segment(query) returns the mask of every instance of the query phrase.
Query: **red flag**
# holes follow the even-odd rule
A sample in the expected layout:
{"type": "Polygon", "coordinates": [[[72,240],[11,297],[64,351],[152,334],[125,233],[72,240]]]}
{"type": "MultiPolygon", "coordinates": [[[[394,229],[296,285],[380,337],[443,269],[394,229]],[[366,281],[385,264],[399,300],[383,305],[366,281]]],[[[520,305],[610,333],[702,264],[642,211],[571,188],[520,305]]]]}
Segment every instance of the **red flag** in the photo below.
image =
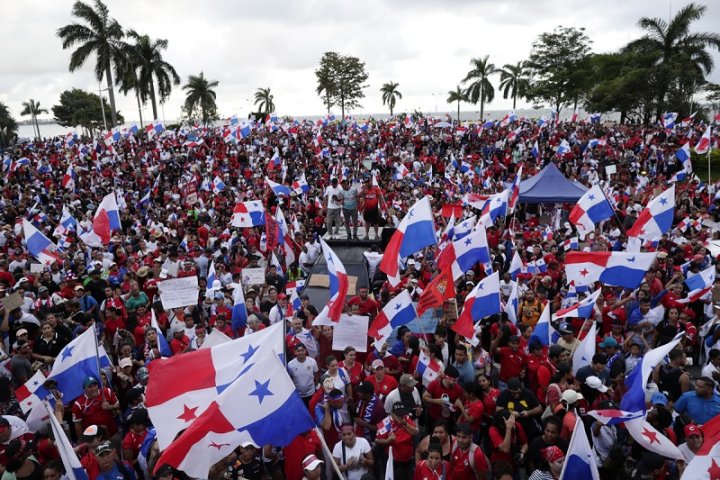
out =
{"type": "Polygon", "coordinates": [[[700,428],[703,433],[704,440],[702,445],[696,455],[707,455],[715,444],[720,443],[720,415],[717,415],[707,422],[700,428]]]}
{"type": "Polygon", "coordinates": [[[445,301],[452,299],[456,295],[454,282],[452,276],[452,269],[448,268],[442,270],[428,285],[419,298],[417,308],[417,313],[419,317],[426,311],[431,308],[441,307],[445,301]]]}
{"type": "Polygon", "coordinates": [[[265,215],[266,224],[266,248],[268,252],[272,251],[278,246],[279,242],[278,240],[279,230],[278,224],[274,218],[270,215],[265,215]]]}
{"type": "Polygon", "coordinates": [[[454,215],[456,219],[457,218],[461,218],[463,213],[463,208],[462,204],[443,204],[441,212],[443,217],[449,218],[454,215]]]}

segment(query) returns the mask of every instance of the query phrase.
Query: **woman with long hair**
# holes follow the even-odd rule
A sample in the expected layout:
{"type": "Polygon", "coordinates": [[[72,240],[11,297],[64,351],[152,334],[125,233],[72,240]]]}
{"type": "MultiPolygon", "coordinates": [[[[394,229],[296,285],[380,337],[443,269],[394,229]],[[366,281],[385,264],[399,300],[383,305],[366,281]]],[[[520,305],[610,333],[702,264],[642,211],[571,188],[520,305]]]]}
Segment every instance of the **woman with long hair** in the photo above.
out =
{"type": "Polygon", "coordinates": [[[432,433],[423,438],[418,445],[415,451],[415,460],[417,464],[429,456],[429,445],[436,444],[441,447],[441,456],[443,460],[451,461],[453,451],[457,448],[457,441],[455,437],[451,435],[448,423],[446,419],[439,419],[434,423],[432,433]]]}

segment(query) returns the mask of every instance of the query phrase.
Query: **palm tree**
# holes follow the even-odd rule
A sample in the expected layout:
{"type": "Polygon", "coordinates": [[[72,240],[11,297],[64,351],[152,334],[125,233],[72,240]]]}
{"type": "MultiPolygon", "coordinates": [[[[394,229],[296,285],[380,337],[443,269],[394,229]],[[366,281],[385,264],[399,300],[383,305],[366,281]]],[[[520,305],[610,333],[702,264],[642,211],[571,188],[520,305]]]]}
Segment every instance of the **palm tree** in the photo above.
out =
{"type": "Polygon", "coordinates": [[[133,46],[129,46],[130,48],[126,52],[121,69],[118,73],[118,87],[121,94],[126,95],[132,90],[134,91],[137,103],[140,123],[140,128],[144,129],[142,110],[147,98],[144,94],[138,75],[138,60],[132,49],[133,46]]]}
{"type": "Polygon", "coordinates": [[[514,65],[506,63],[500,71],[501,75],[500,80],[500,88],[503,94],[503,98],[506,99],[511,96],[513,100],[513,110],[516,110],[516,102],[518,97],[525,97],[529,84],[527,76],[526,64],[523,60],[514,65]]]}
{"type": "Polygon", "coordinates": [[[33,127],[36,132],[38,141],[41,138],[37,116],[43,113],[48,113],[48,109],[40,108],[40,103],[32,99],[29,100],[29,101],[22,104],[24,108],[21,113],[22,116],[30,115],[33,122],[33,127]]]}
{"type": "Polygon", "coordinates": [[[390,110],[390,114],[392,117],[394,108],[396,104],[396,99],[402,99],[402,94],[396,88],[400,85],[391,81],[383,84],[381,88],[383,105],[387,104],[390,110]]]}
{"type": "Polygon", "coordinates": [[[144,99],[149,97],[152,104],[154,118],[158,119],[157,102],[157,97],[155,89],[155,81],[157,83],[160,102],[162,103],[169,97],[173,85],[180,85],[180,78],[173,66],[163,59],[161,51],[167,49],[168,43],[167,39],[152,39],[147,35],[141,35],[131,29],[126,34],[136,42],[131,51],[135,58],[138,71],[137,77],[142,91],[141,95],[144,99]]]}
{"type": "Polygon", "coordinates": [[[268,115],[275,110],[275,106],[273,102],[274,97],[270,92],[270,87],[264,89],[260,88],[256,91],[254,96],[255,100],[254,104],[258,106],[259,112],[261,112],[265,115],[268,115]]]}
{"type": "Polygon", "coordinates": [[[185,107],[189,113],[199,108],[201,112],[202,120],[203,124],[207,125],[210,120],[214,117],[217,111],[216,101],[216,94],[213,88],[218,87],[219,81],[208,81],[204,76],[202,70],[198,76],[192,75],[188,76],[188,82],[181,88],[187,91],[185,103],[185,107]]]}
{"type": "Polygon", "coordinates": [[[117,74],[118,61],[122,58],[122,40],[124,33],[119,23],[108,15],[108,7],[100,0],[95,0],[93,7],[78,0],[73,6],[72,11],[73,16],[85,21],[88,25],[73,23],[58,29],[57,34],[61,39],[63,50],[75,45],[79,45],[70,57],[69,70],[72,72],[82,67],[91,55],[95,53],[95,75],[98,81],[106,78],[113,126],[117,125],[117,114],[115,102],[112,70],[114,65],[117,74]]]}
{"type": "Polygon", "coordinates": [[[690,28],[691,24],[702,17],[706,10],[705,6],[691,3],[684,7],[668,22],[662,19],[644,17],[639,20],[638,25],[647,32],[645,36],[629,44],[627,48],[642,50],[659,56],[658,73],[657,110],[659,116],[665,109],[665,98],[672,82],[672,77],[680,78],[689,73],[709,74],[713,67],[713,59],[706,49],[714,47],[720,51],[720,34],[713,32],[691,33],[690,28]]]}
{"type": "Polygon", "coordinates": [[[455,91],[449,91],[448,94],[447,103],[450,104],[457,102],[457,121],[459,125],[460,119],[460,103],[469,101],[466,94],[462,89],[459,85],[458,85],[455,91]]]}
{"type": "Polygon", "coordinates": [[[461,83],[466,83],[471,82],[466,91],[467,96],[470,102],[474,104],[480,103],[480,118],[482,121],[484,114],[484,102],[491,103],[494,98],[494,88],[489,79],[489,76],[498,72],[494,64],[489,62],[489,55],[484,56],[486,57],[470,59],[472,68],[467,74],[461,83]]]}

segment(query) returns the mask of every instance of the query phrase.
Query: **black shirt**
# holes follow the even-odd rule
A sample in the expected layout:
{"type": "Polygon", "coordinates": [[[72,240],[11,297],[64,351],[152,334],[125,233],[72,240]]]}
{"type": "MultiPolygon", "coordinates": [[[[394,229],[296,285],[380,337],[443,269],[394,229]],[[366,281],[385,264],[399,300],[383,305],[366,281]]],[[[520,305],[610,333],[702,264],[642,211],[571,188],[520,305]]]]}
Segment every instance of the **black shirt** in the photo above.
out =
{"type": "Polygon", "coordinates": [[[261,480],[262,476],[264,472],[263,465],[259,457],[255,456],[249,463],[242,463],[238,457],[234,464],[228,467],[225,474],[225,478],[229,480],[236,480],[241,477],[250,480],[261,480]]]}

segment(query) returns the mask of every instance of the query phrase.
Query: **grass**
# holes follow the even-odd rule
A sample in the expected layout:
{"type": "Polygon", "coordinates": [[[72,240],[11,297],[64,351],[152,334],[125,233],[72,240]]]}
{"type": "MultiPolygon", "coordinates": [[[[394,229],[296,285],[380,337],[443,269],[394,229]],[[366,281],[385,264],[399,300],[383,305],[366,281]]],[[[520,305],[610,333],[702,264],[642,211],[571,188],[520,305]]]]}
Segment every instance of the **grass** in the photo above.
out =
{"type": "MultiPolygon", "coordinates": [[[[692,159],[693,171],[703,182],[708,183],[708,158],[707,154],[701,155],[692,152],[692,159]]],[[[711,182],[717,182],[720,178],[720,150],[712,150],[710,157],[710,166],[711,182]]]]}

